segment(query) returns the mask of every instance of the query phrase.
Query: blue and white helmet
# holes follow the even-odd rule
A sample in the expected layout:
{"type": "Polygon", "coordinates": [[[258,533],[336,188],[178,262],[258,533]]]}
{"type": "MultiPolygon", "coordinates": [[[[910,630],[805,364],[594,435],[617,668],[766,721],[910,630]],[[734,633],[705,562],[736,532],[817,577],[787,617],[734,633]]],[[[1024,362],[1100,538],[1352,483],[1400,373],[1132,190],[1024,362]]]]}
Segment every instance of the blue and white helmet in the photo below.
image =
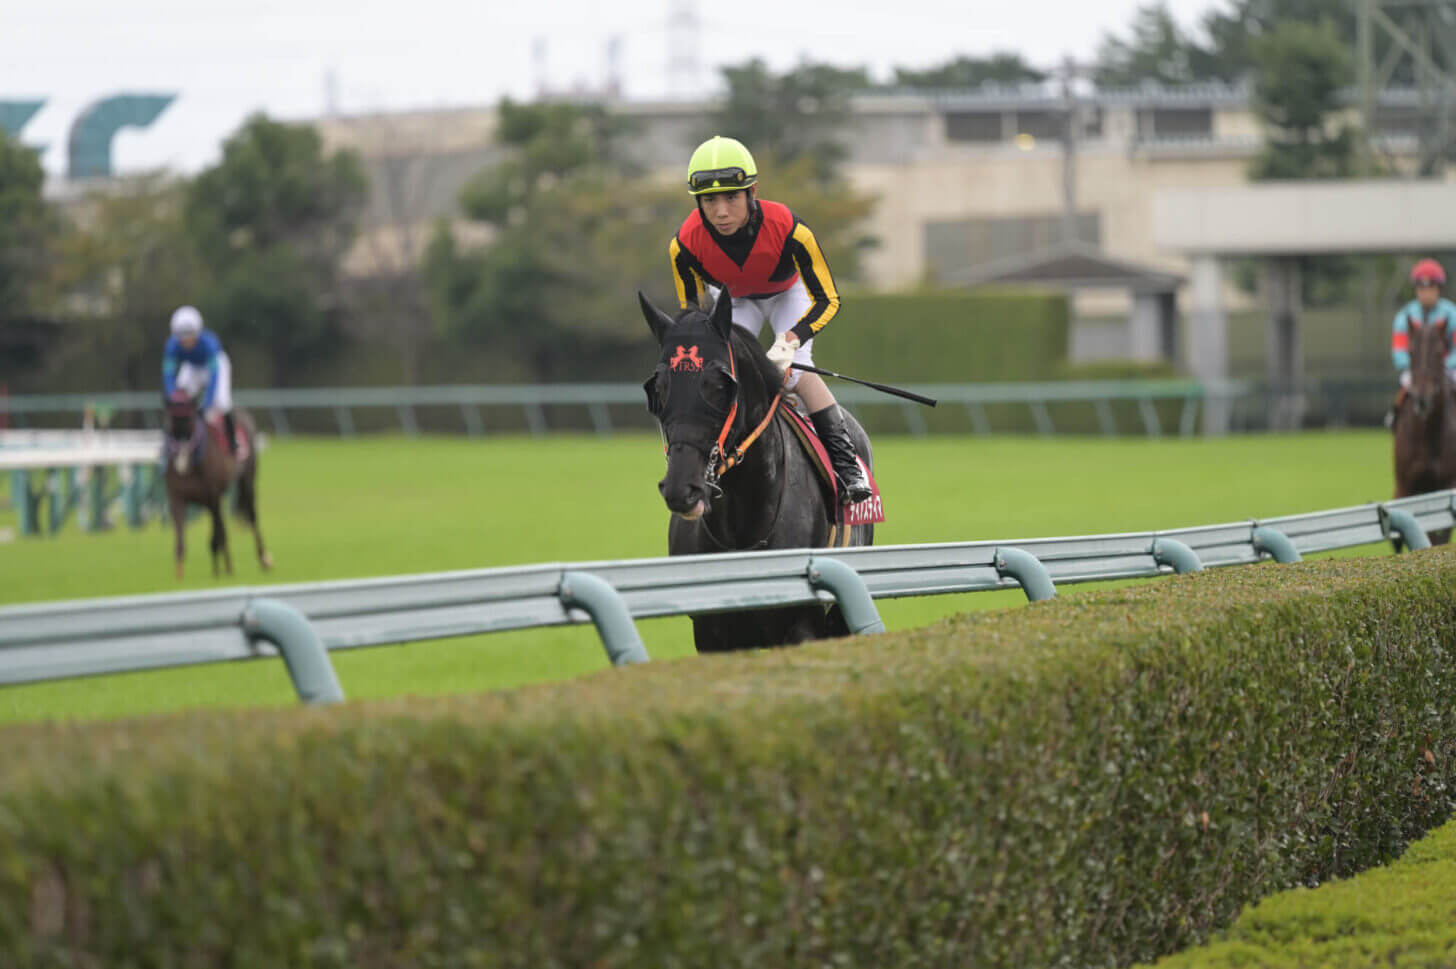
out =
{"type": "Polygon", "coordinates": [[[199,311],[191,305],[184,305],[175,310],[171,317],[170,326],[171,334],[178,337],[200,335],[203,327],[203,320],[199,311]]]}

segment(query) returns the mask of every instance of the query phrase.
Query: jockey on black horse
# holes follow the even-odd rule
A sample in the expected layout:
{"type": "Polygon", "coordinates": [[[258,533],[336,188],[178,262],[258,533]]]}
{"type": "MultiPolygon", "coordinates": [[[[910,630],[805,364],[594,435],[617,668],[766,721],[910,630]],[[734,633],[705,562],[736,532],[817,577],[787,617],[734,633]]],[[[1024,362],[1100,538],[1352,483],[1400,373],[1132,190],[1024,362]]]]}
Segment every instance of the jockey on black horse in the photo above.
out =
{"type": "Polygon", "coordinates": [[[739,140],[718,136],[703,143],[691,154],[687,181],[696,204],[668,246],[680,308],[699,308],[709,287],[732,298],[732,323],[756,336],[767,321],[777,337],[767,356],[788,377],[784,386],[802,400],[831,459],[844,503],[857,503],[872,497],[871,484],[856,457],[856,450],[835,397],[819,375],[788,369],[791,363],[812,365],[812,341],[838,313],[839,297],[820,246],[810,228],[785,205],[757,197],[757,168],[751,153],[739,140]]]}

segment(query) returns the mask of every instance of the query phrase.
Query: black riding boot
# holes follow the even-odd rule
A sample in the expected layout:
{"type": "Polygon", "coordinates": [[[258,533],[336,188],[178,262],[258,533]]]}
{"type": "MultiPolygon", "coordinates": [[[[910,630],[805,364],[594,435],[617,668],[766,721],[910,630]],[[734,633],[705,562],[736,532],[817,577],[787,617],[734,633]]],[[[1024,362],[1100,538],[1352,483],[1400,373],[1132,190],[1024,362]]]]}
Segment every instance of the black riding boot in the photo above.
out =
{"type": "Polygon", "coordinates": [[[849,435],[843,411],[835,404],[810,415],[816,431],[827,450],[842,489],[841,500],[846,503],[857,503],[871,497],[872,491],[867,477],[857,461],[855,446],[849,435]]]}
{"type": "Polygon", "coordinates": [[[236,456],[238,449],[237,444],[235,420],[232,412],[228,412],[223,415],[224,427],[229,448],[231,454],[236,456]]]}

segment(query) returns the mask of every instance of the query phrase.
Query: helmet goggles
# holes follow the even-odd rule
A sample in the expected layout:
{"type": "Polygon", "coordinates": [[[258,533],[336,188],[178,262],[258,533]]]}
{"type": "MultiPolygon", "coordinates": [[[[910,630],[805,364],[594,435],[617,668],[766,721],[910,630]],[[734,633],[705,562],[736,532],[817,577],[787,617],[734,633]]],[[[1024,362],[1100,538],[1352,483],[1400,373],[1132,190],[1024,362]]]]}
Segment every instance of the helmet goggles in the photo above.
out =
{"type": "Polygon", "coordinates": [[[755,177],[749,175],[743,167],[733,167],[695,171],[690,174],[688,181],[690,189],[695,194],[714,190],[721,191],[732,191],[748,187],[756,181],[755,177]]]}

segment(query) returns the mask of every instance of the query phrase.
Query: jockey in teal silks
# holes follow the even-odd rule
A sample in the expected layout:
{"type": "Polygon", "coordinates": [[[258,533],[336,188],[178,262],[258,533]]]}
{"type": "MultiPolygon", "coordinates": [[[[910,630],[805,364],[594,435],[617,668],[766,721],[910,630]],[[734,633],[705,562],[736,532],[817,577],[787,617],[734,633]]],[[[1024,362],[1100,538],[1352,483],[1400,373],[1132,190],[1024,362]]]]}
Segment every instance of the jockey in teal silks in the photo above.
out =
{"type": "Polygon", "coordinates": [[[1452,348],[1446,359],[1447,371],[1456,371],[1456,304],[1441,296],[1441,288],[1446,284],[1446,276],[1440,264],[1435,259],[1422,259],[1411,269],[1410,278],[1415,287],[1416,297],[1397,312],[1393,321],[1392,344],[1392,358],[1396,370],[1400,372],[1401,388],[1408,388],[1410,381],[1409,333],[1412,326],[1418,327],[1444,319],[1452,339],[1452,348]]]}
{"type": "Polygon", "coordinates": [[[177,308],[170,322],[171,335],[165,346],[162,367],[164,398],[169,398],[179,388],[199,399],[199,408],[205,418],[215,414],[221,414],[230,451],[236,456],[237,444],[231,393],[231,371],[230,360],[216,334],[204,328],[202,316],[196,308],[188,305],[177,308]]]}

